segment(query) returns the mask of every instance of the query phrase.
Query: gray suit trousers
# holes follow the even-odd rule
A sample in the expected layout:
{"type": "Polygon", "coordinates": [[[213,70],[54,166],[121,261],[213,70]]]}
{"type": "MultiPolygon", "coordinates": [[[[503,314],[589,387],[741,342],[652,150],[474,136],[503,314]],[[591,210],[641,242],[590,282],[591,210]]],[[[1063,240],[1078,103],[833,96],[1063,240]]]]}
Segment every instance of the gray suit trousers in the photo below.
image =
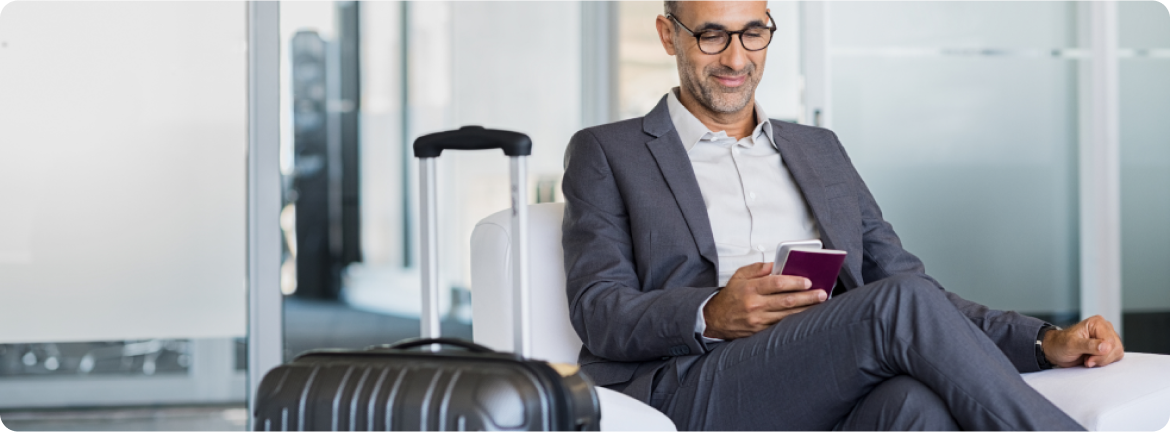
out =
{"type": "Polygon", "coordinates": [[[709,430],[955,429],[976,430],[1084,430],[1081,426],[1026,384],[1002,351],[931,282],[916,276],[895,276],[851,290],[809,310],[788,317],[764,331],[750,337],[720,343],[683,370],[673,361],[655,375],[650,404],[666,413],[680,429],[709,430]]]}

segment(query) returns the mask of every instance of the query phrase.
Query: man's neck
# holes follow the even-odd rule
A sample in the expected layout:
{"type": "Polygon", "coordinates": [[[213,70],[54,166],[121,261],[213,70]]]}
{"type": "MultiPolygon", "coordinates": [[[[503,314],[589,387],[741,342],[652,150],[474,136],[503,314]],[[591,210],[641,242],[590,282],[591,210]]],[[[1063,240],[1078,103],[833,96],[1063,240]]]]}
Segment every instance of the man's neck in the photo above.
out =
{"type": "Polygon", "coordinates": [[[719,113],[711,111],[701,104],[688,91],[679,87],[679,102],[712,132],[725,131],[731,137],[737,140],[747,136],[753,131],[756,126],[754,94],[749,104],[739,111],[732,113],[719,113]]]}

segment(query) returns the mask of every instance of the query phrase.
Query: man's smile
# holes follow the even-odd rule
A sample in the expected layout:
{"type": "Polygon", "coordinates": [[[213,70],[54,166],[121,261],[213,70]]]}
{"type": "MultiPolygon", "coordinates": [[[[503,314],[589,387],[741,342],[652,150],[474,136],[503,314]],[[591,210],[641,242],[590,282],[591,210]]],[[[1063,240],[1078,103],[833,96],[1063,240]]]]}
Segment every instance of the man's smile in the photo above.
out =
{"type": "Polygon", "coordinates": [[[738,87],[746,82],[748,75],[744,74],[746,75],[727,77],[715,75],[712,75],[713,78],[725,87],[733,88],[738,87]]]}

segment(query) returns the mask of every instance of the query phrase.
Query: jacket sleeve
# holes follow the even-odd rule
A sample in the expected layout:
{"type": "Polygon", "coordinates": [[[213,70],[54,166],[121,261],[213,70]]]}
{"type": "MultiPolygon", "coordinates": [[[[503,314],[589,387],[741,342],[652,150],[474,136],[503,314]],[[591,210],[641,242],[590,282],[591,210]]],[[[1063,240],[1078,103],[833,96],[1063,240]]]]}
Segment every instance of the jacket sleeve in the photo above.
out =
{"type": "Polygon", "coordinates": [[[633,235],[653,235],[649,233],[632,233],[626,204],[605,152],[592,132],[584,129],[573,136],[566,152],[566,169],[562,185],[566,203],[563,224],[563,242],[567,292],[571,322],[590,353],[615,361],[636,362],[705,352],[706,347],[695,335],[695,312],[718,288],[662,287],[641,287],[636,266],[633,235]]]}
{"type": "MultiPolygon", "coordinates": [[[[900,240],[889,223],[885,221],[878,205],[854,166],[834,133],[832,139],[846,161],[852,182],[857,185],[859,205],[862,221],[863,253],[862,270],[863,284],[883,279],[893,275],[910,274],[923,278],[943,289],[942,284],[926,274],[923,262],[902,247],[900,240]]],[[[1035,340],[1040,328],[1044,325],[1044,321],[1011,311],[994,310],[980,304],[966,300],[951,292],[945,292],[948,299],[995,343],[1021,373],[1040,370],[1035,353],[1035,340]]]]}

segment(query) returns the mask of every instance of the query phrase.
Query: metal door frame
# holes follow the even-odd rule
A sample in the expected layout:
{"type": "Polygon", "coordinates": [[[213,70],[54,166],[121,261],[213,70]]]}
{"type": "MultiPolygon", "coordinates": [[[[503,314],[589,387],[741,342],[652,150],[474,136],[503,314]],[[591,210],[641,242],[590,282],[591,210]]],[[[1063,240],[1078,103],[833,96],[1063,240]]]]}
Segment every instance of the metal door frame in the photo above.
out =
{"type": "Polygon", "coordinates": [[[279,4],[275,1],[248,1],[248,128],[247,185],[248,189],[247,270],[248,323],[247,398],[250,413],[252,412],[256,391],[264,374],[283,362],[283,299],[280,289],[280,270],[282,251],[279,217],[281,209],[280,136],[280,61],[279,4]]]}

